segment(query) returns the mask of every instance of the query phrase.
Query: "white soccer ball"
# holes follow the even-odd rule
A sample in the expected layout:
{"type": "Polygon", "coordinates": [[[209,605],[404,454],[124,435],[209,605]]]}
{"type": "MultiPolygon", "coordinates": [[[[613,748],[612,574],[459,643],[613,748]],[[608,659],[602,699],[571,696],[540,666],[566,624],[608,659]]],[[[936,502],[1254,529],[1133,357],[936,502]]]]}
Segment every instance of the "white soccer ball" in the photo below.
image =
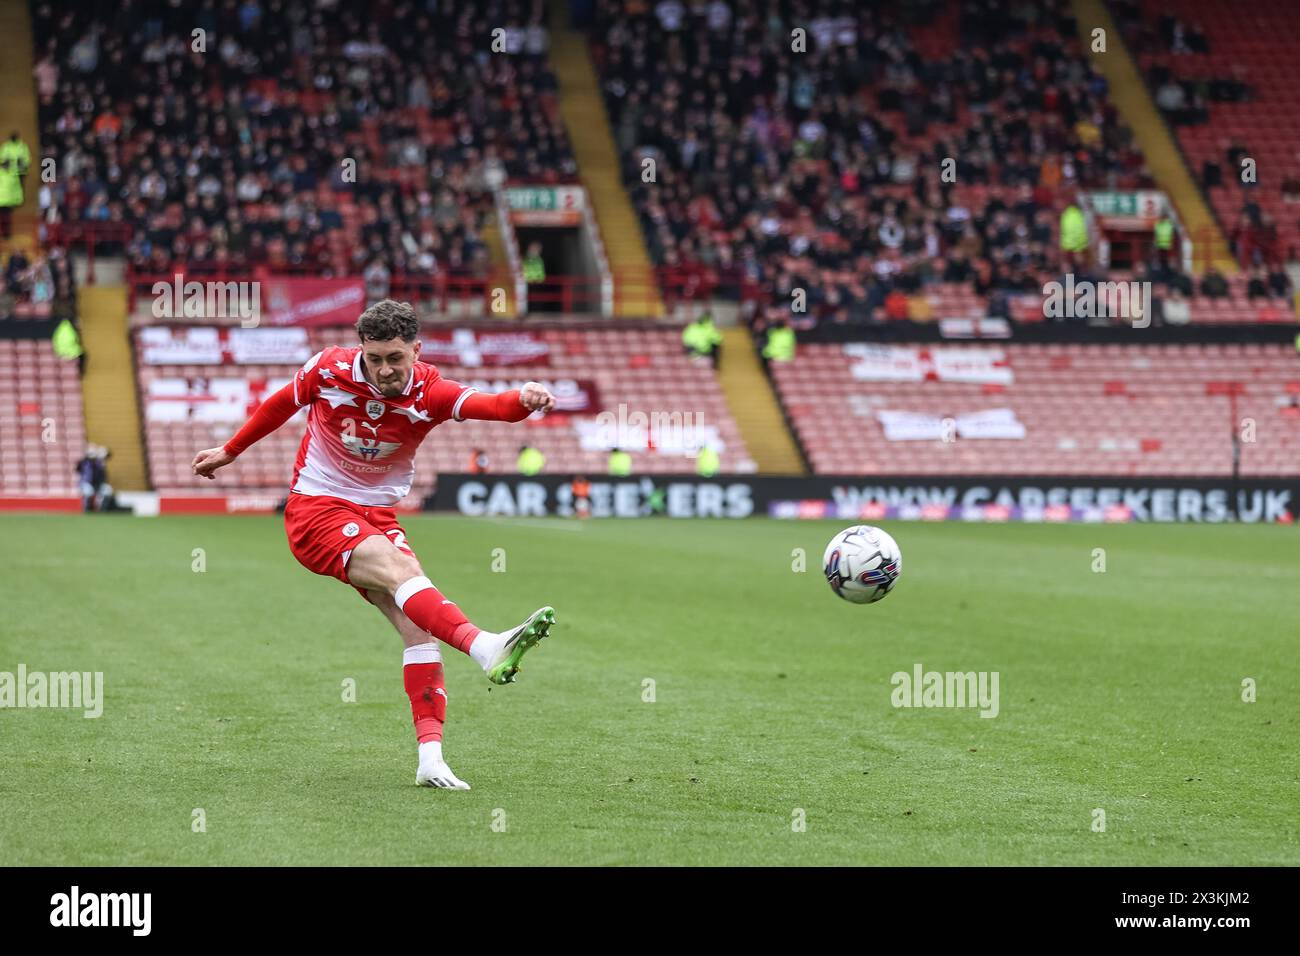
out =
{"type": "Polygon", "coordinates": [[[886,532],[873,526],[860,525],[848,528],[835,535],[826,548],[823,565],[826,578],[832,589],[839,597],[856,604],[873,603],[880,600],[893,589],[902,570],[901,553],[895,540],[886,532]]]}

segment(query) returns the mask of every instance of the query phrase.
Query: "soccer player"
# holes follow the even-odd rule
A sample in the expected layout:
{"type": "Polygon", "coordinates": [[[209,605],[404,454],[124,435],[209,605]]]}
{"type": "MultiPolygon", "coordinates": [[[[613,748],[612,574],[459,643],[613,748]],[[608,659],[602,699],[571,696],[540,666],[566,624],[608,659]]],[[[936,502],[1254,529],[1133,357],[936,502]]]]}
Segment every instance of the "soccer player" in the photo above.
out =
{"type": "Polygon", "coordinates": [[[419,361],[418,320],[411,305],[386,299],[363,311],[356,325],[361,346],[326,348],[309,359],[292,381],[261,404],[245,425],[223,446],[200,451],[192,461],[193,474],[211,479],[255,442],[275,431],[304,406],[309,407],[306,431],[299,448],[284,518],[291,552],[308,570],[347,582],[387,617],[403,639],[404,685],[410,700],[419,747],[417,785],[469,790],[446,765],[441,745],[446,709],[446,694],[438,639],[469,655],[497,685],[515,681],[523,655],[547,635],[555,617],[552,607],[542,607],[515,628],[499,633],[479,629],[429,581],[409,544],[392,507],[411,490],[415,451],[431,429],[445,421],[471,419],[516,422],[554,407],[555,397],[539,383],[529,382],[519,389],[490,395],[442,378],[436,366],[419,361]]]}

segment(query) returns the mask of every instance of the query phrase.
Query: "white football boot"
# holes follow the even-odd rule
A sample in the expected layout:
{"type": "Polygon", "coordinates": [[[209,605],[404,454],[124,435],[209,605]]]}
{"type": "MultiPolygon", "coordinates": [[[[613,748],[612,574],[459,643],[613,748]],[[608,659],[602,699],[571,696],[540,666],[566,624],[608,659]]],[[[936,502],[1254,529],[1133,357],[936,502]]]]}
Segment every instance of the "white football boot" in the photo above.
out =
{"type": "Polygon", "coordinates": [[[470,790],[470,785],[456,777],[442,757],[441,742],[425,742],[419,745],[420,756],[416,779],[417,785],[447,789],[470,790]]]}

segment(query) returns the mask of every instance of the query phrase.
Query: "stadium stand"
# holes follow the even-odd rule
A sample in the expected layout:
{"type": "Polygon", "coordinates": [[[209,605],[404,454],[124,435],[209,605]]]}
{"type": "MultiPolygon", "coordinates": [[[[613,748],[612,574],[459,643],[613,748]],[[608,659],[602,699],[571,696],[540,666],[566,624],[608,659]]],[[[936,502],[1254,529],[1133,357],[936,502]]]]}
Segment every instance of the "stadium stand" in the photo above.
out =
{"type": "MultiPolygon", "coordinates": [[[[661,329],[542,329],[535,334],[549,350],[549,363],[476,367],[438,363],[443,376],[467,384],[484,379],[488,388],[508,387],[494,383],[531,379],[595,384],[612,438],[616,439],[620,404],[630,409],[689,409],[690,418],[680,417],[683,440],[716,441],[724,472],[755,471],[709,365],[696,363],[683,354],[677,332],[661,329]]],[[[242,455],[238,466],[219,471],[216,480],[197,485],[188,468],[195,450],[226,441],[262,395],[289,380],[297,365],[149,365],[143,361],[143,346],[137,334],[136,348],[150,471],[154,488],[165,494],[255,492],[284,493],[303,431],[303,419],[295,419],[242,455]],[[215,407],[228,403],[228,416],[215,407]]],[[[518,448],[526,442],[538,447],[547,458],[546,473],[602,475],[607,472],[608,452],[598,447],[600,421],[595,414],[553,415],[521,425],[469,421],[440,425],[418,452],[414,504],[432,489],[437,472],[464,472],[475,449],[487,452],[490,473],[514,474],[518,448]]],[[[625,448],[632,453],[634,474],[693,473],[694,460],[664,447],[649,451],[634,444],[625,448]]],[[[355,340],[352,329],[311,330],[308,348],[314,350],[355,340]]],[[[625,412],[628,437],[641,437],[631,412],[625,412]]],[[[675,435],[672,422],[655,434],[675,435]]]]}
{"type": "Polygon", "coordinates": [[[0,383],[0,495],[76,496],[78,486],[74,469],[84,450],[86,441],[77,362],[57,359],[48,340],[0,339],[0,363],[7,371],[0,383]]]}
{"type": "MultiPolygon", "coordinates": [[[[640,211],[648,242],[660,263],[738,270],[761,277],[771,297],[784,305],[795,286],[810,290],[809,313],[861,322],[883,317],[886,297],[895,286],[907,292],[947,279],[987,293],[993,289],[1030,290],[1057,269],[1054,211],[1080,185],[1144,185],[1143,165],[1105,99],[1105,86],[1079,50],[1066,4],[1054,3],[1034,21],[1020,21],[976,3],[961,4],[960,27],[946,36],[929,31],[924,61],[890,4],[812,3],[805,55],[785,55],[796,20],[763,23],[746,3],[731,17],[717,16],[691,26],[648,12],[635,16],[619,5],[602,6],[594,34],[594,55],[605,79],[606,102],[626,157],[626,181],[640,211]],[[648,156],[661,164],[657,183],[641,183],[641,163],[648,156]],[[941,159],[955,157],[957,186],[941,181],[941,159]]],[[[935,16],[956,7],[935,3],[935,16]]]]}
{"type": "MultiPolygon", "coordinates": [[[[1014,6],[985,0],[934,0],[904,6],[879,0],[598,4],[589,37],[622,173],[650,253],[661,269],[698,278],[699,296],[739,297],[755,331],[788,309],[795,288],[809,293],[799,328],[998,316],[1022,325],[1078,322],[1044,318],[1042,285],[1069,270],[1103,281],[1151,281],[1156,290],[1154,325],[1295,323],[1290,278],[1279,262],[1300,224],[1273,169],[1291,169],[1300,126],[1274,120],[1295,69],[1262,34],[1293,38],[1284,2],[1266,2],[1246,27],[1202,0],[1179,0],[1164,20],[1153,2],[1113,3],[1157,97],[1168,80],[1184,84],[1189,107],[1170,119],[1191,162],[1228,170],[1210,197],[1250,266],[1242,275],[1188,275],[1158,258],[1106,274],[1067,260],[1059,250],[1059,211],[1083,188],[1134,190],[1153,186],[1145,163],[1080,43],[1068,0],[1014,6]],[[1268,173],[1252,191],[1229,181],[1233,160],[1248,149],[1268,173]],[[790,55],[790,28],[806,23],[807,52],[790,55]],[[657,160],[655,181],[642,180],[644,159],[657,160]],[[954,158],[955,183],[940,175],[944,158],[954,158]]],[[[365,275],[370,299],[378,289],[403,298],[431,276],[485,276],[493,187],[513,179],[560,183],[579,174],[557,105],[542,4],[513,0],[461,5],[336,0],[325,17],[308,1],[173,4],[155,0],[126,12],[85,0],[56,4],[34,3],[42,156],[57,161],[57,182],[42,185],[42,222],[52,237],[88,225],[111,227],[130,282],[156,274],[365,275]],[[483,23],[503,24],[511,57],[486,55],[483,23]],[[199,27],[214,41],[201,55],[182,41],[199,27]]],[[[771,376],[805,459],[821,474],[973,474],[1222,475],[1231,468],[1231,416],[1249,417],[1268,439],[1242,445],[1242,474],[1286,474],[1300,469],[1300,382],[1294,349],[1242,341],[1237,344],[1002,344],[1010,382],[858,381],[842,345],[803,344],[793,363],[772,362],[771,376]],[[1023,439],[888,440],[879,411],[943,421],[999,408],[1025,433],[1023,439]]],[[[221,442],[296,365],[147,365],[138,328],[131,335],[151,488],[167,494],[283,493],[302,431],[299,421],[258,445],[214,482],[195,482],[188,470],[194,451],[221,442]]],[[[446,377],[496,386],[525,378],[592,384],[604,409],[678,409],[717,429],[724,474],[756,470],[714,371],[683,356],[676,329],[641,326],[517,326],[549,346],[549,363],[478,367],[438,360],[446,377]]],[[[593,435],[594,415],[577,413],[511,427],[471,422],[441,427],[419,453],[417,501],[442,472],[461,472],[479,448],[495,474],[511,473],[525,440],[544,451],[548,473],[603,475],[608,455],[593,435]]],[[[5,259],[3,304],[16,315],[60,317],[76,306],[72,267],[56,242],[45,254],[5,259]]],[[[78,455],[85,430],[67,365],[41,378],[40,405],[6,396],[0,411],[27,438],[50,409],[78,455]]],[[[4,490],[74,488],[71,465],[6,438],[4,490]]],[[[692,460],[663,448],[633,452],[635,474],[689,473],[692,460]]],[[[48,371],[48,341],[0,342],[48,371]]],[[[354,339],[351,329],[309,329],[310,350],[354,339]]]]}
{"type": "Polygon", "coordinates": [[[159,1],[122,9],[86,0],[35,6],[42,155],[56,160],[59,176],[41,200],[46,225],[91,223],[128,225],[134,236],[126,250],[132,266],[147,273],[256,266],[321,274],[483,274],[489,263],[482,230],[491,211],[491,187],[517,175],[544,182],[570,178],[576,169],[554,104],[554,78],[546,63],[547,34],[530,2],[499,0],[467,6],[339,0],[326,16],[304,1],[234,4],[203,0],[180,7],[159,1]],[[488,22],[504,27],[509,56],[489,56],[475,32],[488,22]],[[198,53],[184,39],[204,30],[214,47],[198,53]]]}
{"type": "MultiPolygon", "coordinates": [[[[1136,272],[1111,270],[1104,279],[1109,282],[1151,281],[1153,290],[1153,325],[1180,324],[1166,314],[1165,304],[1175,297],[1187,304],[1189,321],[1199,324],[1227,324],[1294,323],[1296,318],[1289,301],[1291,282],[1283,270],[1222,277],[1224,284],[1222,294],[1208,294],[1208,286],[1189,277],[1177,276],[1172,281],[1144,265],[1136,272]]],[[[916,297],[926,302],[926,313],[936,318],[973,318],[991,316],[1010,318],[1022,323],[1057,322],[1067,324],[1085,320],[1068,318],[1046,319],[1044,313],[1044,297],[1040,289],[995,298],[992,303],[967,286],[956,283],[936,283],[926,286],[916,297]]],[[[1079,269],[1079,279],[1092,274],[1079,269]]]]}
{"type": "Polygon", "coordinates": [[[854,376],[854,346],[802,344],[796,362],[771,366],[784,404],[815,472],[830,474],[901,475],[1069,474],[1194,476],[1223,475],[1232,471],[1232,434],[1253,422],[1241,447],[1242,476],[1300,473],[1300,365],[1292,346],[1259,344],[1084,345],[1080,344],[902,347],[921,356],[922,381],[864,380],[854,376]],[[992,348],[1007,382],[936,381],[928,362],[936,350],[967,357],[992,348]],[[934,419],[953,419],[954,427],[965,416],[1007,408],[1024,430],[1022,438],[965,438],[951,430],[949,442],[934,434],[934,419]],[[931,418],[928,440],[887,439],[880,412],[904,413],[931,418]],[[826,408],[848,405],[845,414],[826,415],[826,408]]]}
{"type": "MultiPolygon", "coordinates": [[[[757,326],[788,312],[794,289],[807,291],[807,313],[794,318],[805,327],[827,322],[866,326],[891,318],[1026,313],[1041,305],[1033,296],[1068,269],[1058,246],[1058,215],[1079,188],[1136,189],[1153,185],[1140,153],[1107,98],[1106,84],[1080,48],[1068,2],[1014,6],[971,1],[916,4],[910,10],[888,3],[843,4],[828,0],[801,6],[797,17],[780,4],[765,21],[752,4],[716,5],[601,5],[592,33],[593,56],[602,71],[607,108],[624,157],[624,179],[639,211],[648,246],[661,266],[719,276],[736,275],[759,286],[757,326]],[[787,56],[791,27],[807,23],[807,53],[787,56]],[[656,181],[641,180],[646,159],[656,160],[656,181]],[[943,180],[942,161],[954,158],[955,183],[943,180]]],[[[1225,303],[1190,302],[1190,321],[1252,321],[1257,313],[1240,283],[1230,283],[1225,303]]],[[[1191,281],[1171,265],[1151,277],[1162,289],[1191,281]]],[[[724,292],[741,284],[712,280],[724,292]]],[[[1101,277],[1127,281],[1127,272],[1101,277]]]]}
{"type": "Polygon", "coordinates": [[[1294,52],[1300,47],[1300,19],[1291,0],[1259,0],[1245,7],[1208,0],[1147,0],[1113,3],[1151,91],[1176,132],[1180,145],[1243,265],[1296,260],[1300,242],[1300,121],[1294,109],[1294,92],[1300,82],[1300,68],[1294,52]],[[1243,158],[1254,159],[1257,182],[1243,182],[1243,158]]]}

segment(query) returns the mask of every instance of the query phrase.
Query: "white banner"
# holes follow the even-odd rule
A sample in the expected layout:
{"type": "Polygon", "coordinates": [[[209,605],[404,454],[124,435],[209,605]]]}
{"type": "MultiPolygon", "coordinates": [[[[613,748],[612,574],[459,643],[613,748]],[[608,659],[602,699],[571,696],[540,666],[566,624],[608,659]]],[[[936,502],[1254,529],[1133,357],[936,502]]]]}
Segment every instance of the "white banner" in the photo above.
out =
{"type": "Polygon", "coordinates": [[[946,339],[967,339],[971,338],[1000,339],[1007,339],[1011,337],[1011,326],[1006,318],[945,318],[939,320],[940,335],[946,339]]]}
{"type": "Polygon", "coordinates": [[[238,364],[286,364],[301,365],[311,356],[306,329],[299,327],[280,328],[232,328],[228,330],[228,349],[234,362],[238,364]]]}
{"type": "Polygon", "coordinates": [[[143,350],[143,360],[145,364],[157,365],[170,364],[205,364],[220,365],[223,360],[223,351],[218,328],[212,327],[200,327],[174,330],[166,327],[145,327],[140,333],[143,350]]]}
{"type": "Polygon", "coordinates": [[[260,403],[288,382],[288,378],[254,382],[240,377],[156,378],[150,382],[145,402],[147,420],[151,422],[202,422],[232,424],[242,424],[260,403]]]}
{"type": "Polygon", "coordinates": [[[886,345],[870,343],[850,343],[843,346],[844,354],[857,360],[850,370],[854,378],[863,381],[887,381],[918,382],[923,380],[924,374],[917,349],[913,347],[886,345]]]}
{"type": "Polygon", "coordinates": [[[985,384],[1011,384],[1014,380],[1013,372],[1004,350],[999,348],[962,348],[902,346],[867,343],[848,343],[843,346],[844,353],[855,361],[850,370],[854,378],[860,381],[892,381],[901,382],[940,381],[985,384]]]}
{"type": "Polygon", "coordinates": [[[311,356],[306,328],[231,328],[205,327],[175,328],[152,326],[140,330],[140,340],[143,347],[143,363],[151,365],[167,365],[190,364],[217,365],[225,363],[301,365],[311,356]]]}
{"type": "MultiPolygon", "coordinates": [[[[945,434],[944,420],[938,417],[922,413],[884,410],[877,412],[876,416],[882,427],[887,440],[894,441],[923,440],[938,440],[943,438],[945,434]]],[[[955,437],[955,423],[947,429],[948,436],[955,437]]]]}
{"type": "Polygon", "coordinates": [[[948,419],[925,413],[885,410],[877,411],[877,419],[882,426],[886,439],[892,441],[931,440],[951,441],[957,439],[1025,439],[1026,431],[1011,408],[998,408],[962,414],[948,419]]]}
{"type": "Polygon", "coordinates": [[[936,348],[927,350],[930,354],[935,377],[940,381],[985,384],[1013,384],[1013,373],[1002,349],[958,349],[936,348]]]}
{"type": "Polygon", "coordinates": [[[1026,438],[1026,428],[1016,417],[1014,410],[1007,408],[998,408],[964,414],[956,417],[957,431],[959,437],[967,439],[1010,439],[1018,440],[1026,438]]]}

